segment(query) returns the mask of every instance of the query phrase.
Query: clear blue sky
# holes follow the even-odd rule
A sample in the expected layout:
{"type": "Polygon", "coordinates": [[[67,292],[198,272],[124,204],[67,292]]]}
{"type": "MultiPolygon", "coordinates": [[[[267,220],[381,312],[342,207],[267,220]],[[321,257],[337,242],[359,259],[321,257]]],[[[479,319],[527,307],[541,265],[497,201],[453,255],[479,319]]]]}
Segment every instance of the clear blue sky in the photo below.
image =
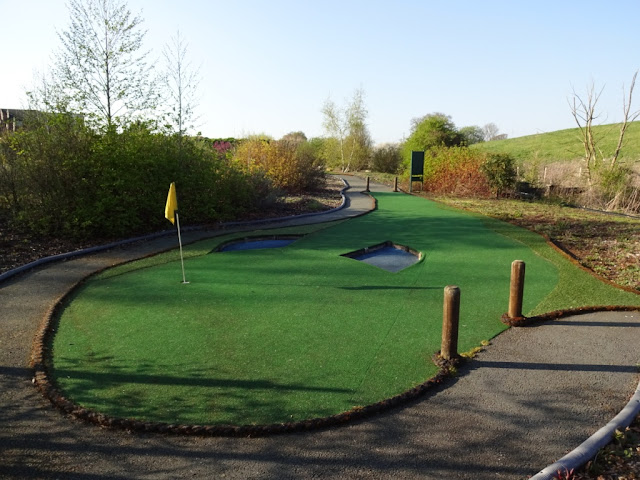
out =
{"type": "MultiPolygon", "coordinates": [[[[375,143],[396,142],[409,134],[411,119],[436,111],[450,115],[458,127],[496,123],[501,132],[513,137],[574,127],[567,101],[573,88],[582,95],[591,81],[605,89],[600,102],[601,124],[621,120],[623,85],[627,86],[640,64],[640,0],[577,1],[438,1],[272,0],[254,1],[232,0],[128,0],[131,13],[141,13],[147,33],[146,44],[152,58],[161,58],[162,47],[178,29],[189,44],[189,54],[194,64],[201,64],[200,132],[211,137],[241,136],[262,132],[277,138],[291,131],[302,130],[310,137],[323,135],[321,108],[327,97],[341,105],[360,86],[365,92],[369,129],[375,143]]],[[[3,41],[0,50],[0,108],[19,108],[25,105],[25,92],[33,82],[33,71],[45,71],[59,45],[56,32],[66,29],[70,19],[64,0],[0,0],[0,29],[3,41]]],[[[634,105],[640,108],[640,85],[634,105]]]]}

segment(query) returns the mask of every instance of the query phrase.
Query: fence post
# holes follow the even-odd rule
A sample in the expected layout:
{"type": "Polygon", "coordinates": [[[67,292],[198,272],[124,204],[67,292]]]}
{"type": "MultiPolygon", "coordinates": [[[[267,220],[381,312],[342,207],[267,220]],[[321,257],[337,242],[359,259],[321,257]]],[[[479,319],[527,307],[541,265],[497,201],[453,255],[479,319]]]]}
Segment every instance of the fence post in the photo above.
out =
{"type": "Polygon", "coordinates": [[[394,192],[398,192],[398,178],[396,175],[394,182],[394,192]]]}
{"type": "Polygon", "coordinates": [[[525,262],[521,260],[516,260],[512,262],[511,269],[510,294],[509,300],[508,315],[511,318],[518,318],[522,317],[522,310],[525,274],[525,262]]]}
{"type": "Polygon", "coordinates": [[[370,192],[370,178],[368,175],[366,178],[366,190],[364,191],[369,192],[370,192]]]}
{"type": "Polygon", "coordinates": [[[445,286],[444,293],[443,318],[441,353],[440,354],[443,359],[450,360],[458,356],[457,350],[459,317],[460,297],[460,290],[458,286],[445,286]]]}

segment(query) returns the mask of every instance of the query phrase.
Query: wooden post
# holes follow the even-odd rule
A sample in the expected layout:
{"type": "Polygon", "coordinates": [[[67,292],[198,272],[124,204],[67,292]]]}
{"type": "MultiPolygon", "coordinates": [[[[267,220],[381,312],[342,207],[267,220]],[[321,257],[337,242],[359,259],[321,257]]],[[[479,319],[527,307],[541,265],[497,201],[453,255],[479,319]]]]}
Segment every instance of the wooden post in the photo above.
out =
{"type": "Polygon", "coordinates": [[[510,295],[509,300],[508,316],[511,318],[517,318],[522,317],[522,310],[525,274],[525,262],[521,260],[516,260],[512,262],[511,269],[510,295]]]}
{"type": "Polygon", "coordinates": [[[398,178],[396,175],[394,182],[394,192],[398,192],[398,178]]]}
{"type": "Polygon", "coordinates": [[[366,179],[366,192],[370,192],[370,177],[367,176],[366,179]]]}
{"type": "Polygon", "coordinates": [[[443,321],[441,350],[440,355],[446,360],[450,360],[458,356],[457,350],[459,317],[460,297],[460,289],[456,286],[447,286],[444,290],[443,321]]]}

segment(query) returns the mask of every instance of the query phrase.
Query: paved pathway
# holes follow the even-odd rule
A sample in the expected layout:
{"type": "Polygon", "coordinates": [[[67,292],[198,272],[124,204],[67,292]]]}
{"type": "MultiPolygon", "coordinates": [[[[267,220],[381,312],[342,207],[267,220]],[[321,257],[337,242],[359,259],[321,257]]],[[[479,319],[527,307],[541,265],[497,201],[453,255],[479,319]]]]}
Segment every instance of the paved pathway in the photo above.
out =
{"type": "MultiPolygon", "coordinates": [[[[0,478],[128,479],[133,478],[320,478],[523,479],[570,451],[611,418],[625,405],[639,381],[637,365],[640,361],[640,313],[634,312],[583,315],[530,328],[513,328],[499,336],[477,359],[461,369],[458,377],[417,402],[364,421],[329,430],[256,439],[182,437],[133,434],[104,430],[63,417],[44,400],[31,384],[31,372],[28,366],[31,341],[44,312],[79,278],[101,267],[172,246],[176,239],[167,237],[45,266],[0,284],[0,478]]],[[[370,206],[369,198],[356,192],[364,188],[363,182],[350,177],[353,188],[349,195],[350,209],[338,215],[365,212],[370,206]]],[[[208,232],[191,232],[187,240],[212,234],[208,232]]],[[[319,220],[309,216],[304,222],[319,220]]]]}

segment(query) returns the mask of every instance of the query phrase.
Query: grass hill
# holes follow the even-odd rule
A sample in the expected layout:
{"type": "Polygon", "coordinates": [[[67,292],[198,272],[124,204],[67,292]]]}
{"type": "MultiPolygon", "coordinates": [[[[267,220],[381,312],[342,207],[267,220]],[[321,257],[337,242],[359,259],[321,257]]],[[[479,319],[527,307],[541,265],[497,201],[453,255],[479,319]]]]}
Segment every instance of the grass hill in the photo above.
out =
{"type": "MultiPolygon", "coordinates": [[[[583,150],[580,130],[577,128],[532,135],[503,140],[491,141],[473,145],[472,147],[484,151],[494,153],[509,153],[521,164],[532,161],[542,165],[559,162],[570,162],[582,158],[583,150]]],[[[640,163],[640,121],[630,123],[626,132],[624,145],[619,158],[621,163],[629,166],[640,163]]],[[[592,127],[597,144],[607,158],[612,156],[617,144],[619,133],[620,124],[610,124],[592,127]]]]}

